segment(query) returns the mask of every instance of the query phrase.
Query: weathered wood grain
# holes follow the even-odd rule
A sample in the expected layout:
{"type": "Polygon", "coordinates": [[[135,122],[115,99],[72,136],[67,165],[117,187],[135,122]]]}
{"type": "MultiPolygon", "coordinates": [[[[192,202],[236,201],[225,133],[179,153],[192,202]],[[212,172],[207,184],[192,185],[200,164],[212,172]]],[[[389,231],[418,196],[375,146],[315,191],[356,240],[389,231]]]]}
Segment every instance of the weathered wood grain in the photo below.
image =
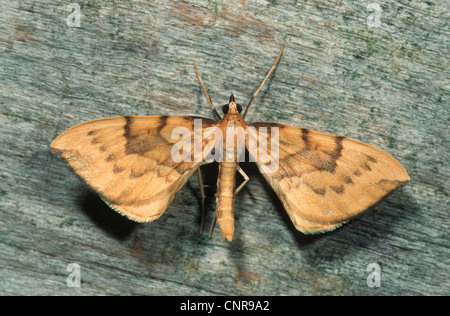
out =
{"type": "MultiPolygon", "coordinates": [[[[81,28],[66,25],[68,1],[1,1],[0,22],[0,294],[87,295],[91,294],[206,295],[339,295],[344,294],[381,295],[450,294],[449,207],[449,50],[448,5],[439,1],[376,1],[382,7],[380,27],[368,27],[367,1],[81,1],[81,28]],[[49,144],[60,133],[72,125],[96,118],[120,115],[148,115],[193,114],[213,118],[193,69],[193,61],[197,62],[204,81],[216,106],[224,105],[232,92],[239,103],[245,104],[266,74],[283,42],[287,44],[280,64],[254,103],[246,120],[280,122],[355,138],[383,149],[398,159],[410,173],[412,183],[393,194],[371,211],[334,232],[315,236],[306,236],[296,231],[274,193],[252,163],[242,165],[252,180],[236,198],[236,234],[233,243],[225,242],[217,228],[211,239],[199,234],[200,213],[197,177],[190,179],[163,216],[154,223],[136,224],[113,212],[75,176],[65,162],[50,151],[49,144]],[[81,266],[81,288],[73,288],[66,285],[67,265],[76,262],[81,266]],[[381,266],[381,287],[371,289],[366,282],[370,262],[381,266]]],[[[211,186],[207,193],[213,197],[218,166],[204,167],[205,182],[211,186]]],[[[211,222],[215,206],[214,200],[209,200],[206,226],[211,222]]]]}

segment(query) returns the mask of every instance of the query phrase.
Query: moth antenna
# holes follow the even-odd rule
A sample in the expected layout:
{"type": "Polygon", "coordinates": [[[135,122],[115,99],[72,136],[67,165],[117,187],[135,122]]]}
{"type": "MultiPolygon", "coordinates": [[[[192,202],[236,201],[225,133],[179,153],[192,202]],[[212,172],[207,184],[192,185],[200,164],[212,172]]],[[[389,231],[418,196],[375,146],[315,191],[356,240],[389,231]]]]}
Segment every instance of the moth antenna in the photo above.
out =
{"type": "Polygon", "coordinates": [[[207,98],[209,104],[213,111],[213,112],[218,119],[220,120],[221,118],[220,114],[217,111],[213,105],[211,99],[208,94],[204,84],[203,83],[195,61],[194,60],[194,65],[197,75],[202,87],[205,94],[207,98]]]}
{"type": "Polygon", "coordinates": [[[270,75],[275,68],[282,54],[284,47],[285,44],[283,43],[281,47],[280,51],[277,58],[275,62],[263,81],[259,87],[253,95],[248,104],[244,113],[243,118],[244,120],[246,116],[252,102],[264,85],[270,75]]]}

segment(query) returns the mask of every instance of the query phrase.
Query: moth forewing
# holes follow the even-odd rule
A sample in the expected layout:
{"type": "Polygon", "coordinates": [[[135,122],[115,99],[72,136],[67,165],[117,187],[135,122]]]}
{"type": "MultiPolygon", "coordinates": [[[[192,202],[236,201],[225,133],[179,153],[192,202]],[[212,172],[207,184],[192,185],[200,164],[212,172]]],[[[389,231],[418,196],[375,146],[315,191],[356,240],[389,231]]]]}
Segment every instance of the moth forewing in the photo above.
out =
{"type": "MultiPolygon", "coordinates": [[[[190,151],[185,152],[180,159],[173,159],[173,148],[181,139],[184,146],[194,138],[194,119],[201,119],[201,130],[216,126],[216,122],[209,119],[186,116],[128,116],[94,120],[77,125],[64,132],[55,139],[51,146],[55,150],[61,152],[63,156],[74,169],[76,173],[92,187],[112,208],[131,219],[142,222],[155,220],[161,215],[187,180],[203,162],[195,162],[194,144],[192,142],[190,151]],[[179,137],[172,138],[172,130],[181,128],[185,132],[177,133],[179,137]]],[[[201,149],[206,143],[204,139],[200,144],[201,149]]]]}
{"type": "MultiPolygon", "coordinates": [[[[275,172],[267,172],[263,174],[280,198],[296,228],[305,233],[314,233],[332,230],[372,206],[388,193],[409,181],[409,176],[397,160],[386,153],[374,147],[355,140],[339,136],[317,132],[288,125],[276,124],[279,129],[279,169],[275,172]]],[[[265,156],[258,152],[258,168],[263,171],[271,154],[265,156]]],[[[270,125],[266,123],[254,123],[253,126],[270,125]]],[[[258,142],[267,138],[257,135],[258,142]]]]}

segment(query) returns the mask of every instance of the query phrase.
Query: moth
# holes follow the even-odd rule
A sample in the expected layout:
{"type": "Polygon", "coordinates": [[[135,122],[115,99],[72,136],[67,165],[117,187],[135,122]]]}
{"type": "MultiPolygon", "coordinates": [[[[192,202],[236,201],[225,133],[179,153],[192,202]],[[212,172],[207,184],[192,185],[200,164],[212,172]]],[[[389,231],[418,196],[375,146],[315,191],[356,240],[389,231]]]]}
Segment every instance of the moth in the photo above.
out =
{"type": "Polygon", "coordinates": [[[184,115],[162,116],[121,116],[98,119],[82,123],[66,130],[53,141],[51,148],[61,153],[78,175],[90,185],[110,207],[134,221],[149,222],[160,217],[192,174],[198,170],[202,200],[202,228],[205,200],[199,166],[214,161],[219,161],[216,200],[216,219],[225,238],[231,242],[234,234],[234,198],[250,178],[239,166],[238,152],[244,146],[278,196],[296,228],[306,234],[331,231],[371,207],[393,190],[406,184],[410,178],[400,163],[386,152],[356,140],[283,124],[265,123],[246,123],[245,119],[251,104],[279,61],[284,47],[284,43],[275,62],[263,81],[251,98],[243,114],[241,105],[236,103],[233,94],[223,108],[222,118],[213,105],[195,63],[194,67],[209,104],[218,120],[184,115]],[[236,188],[236,172],[241,173],[245,180],[236,188]],[[275,161],[275,168],[267,168],[275,161]],[[213,155],[222,159],[210,159],[213,155]]]}

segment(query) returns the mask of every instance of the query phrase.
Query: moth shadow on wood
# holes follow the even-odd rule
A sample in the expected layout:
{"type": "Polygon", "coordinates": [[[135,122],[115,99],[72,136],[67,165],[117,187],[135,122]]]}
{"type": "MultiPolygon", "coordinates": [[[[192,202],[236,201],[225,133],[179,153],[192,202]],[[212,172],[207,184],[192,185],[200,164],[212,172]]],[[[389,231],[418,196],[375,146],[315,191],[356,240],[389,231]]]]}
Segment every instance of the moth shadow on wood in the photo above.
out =
{"type": "MultiPolygon", "coordinates": [[[[336,230],[318,234],[305,234],[297,230],[293,225],[282,203],[274,191],[254,164],[246,163],[245,170],[253,181],[258,183],[264,190],[265,194],[282,219],[286,227],[294,237],[300,251],[310,246],[312,247],[316,244],[322,244],[323,239],[330,238],[334,240],[340,239],[347,244],[346,249],[350,251],[349,239],[353,239],[352,243],[368,246],[376,244],[385,238],[383,237],[392,233],[403,222],[407,221],[409,217],[416,216],[418,209],[417,203],[403,190],[396,190],[390,193],[349,222],[344,224],[336,230]]],[[[251,197],[253,193],[249,191],[251,197]]]]}
{"type": "MultiPolygon", "coordinates": [[[[203,175],[202,179],[204,187],[204,192],[206,196],[205,203],[205,214],[203,232],[204,233],[208,234],[210,227],[212,221],[215,215],[214,213],[216,204],[216,199],[215,195],[217,190],[217,185],[218,163],[209,163],[211,164],[206,164],[200,167],[203,175]]],[[[187,183],[186,187],[190,192],[192,194],[192,198],[198,201],[198,214],[197,221],[198,225],[201,225],[202,219],[202,201],[199,184],[197,179],[197,175],[195,173],[187,183]]]]}
{"type": "Polygon", "coordinates": [[[95,224],[108,234],[117,239],[122,240],[126,240],[139,225],[139,223],[132,221],[111,209],[97,194],[88,189],[82,191],[78,198],[78,203],[79,207],[95,224]]]}
{"type": "Polygon", "coordinates": [[[417,217],[419,209],[418,204],[404,190],[399,190],[384,198],[380,201],[341,227],[334,231],[323,234],[324,240],[321,240],[313,247],[306,249],[306,257],[311,265],[316,265],[318,261],[340,261],[343,257],[352,253],[365,252],[370,248],[369,252],[385,251],[390,247],[392,236],[397,236],[402,229],[409,223],[417,221],[410,218],[417,217]],[[335,245],[331,248],[329,244],[335,245]]]}
{"type": "MultiPolygon", "coordinates": [[[[327,235],[325,234],[318,234],[308,235],[300,232],[296,229],[288,215],[282,203],[278,197],[275,192],[258,169],[255,163],[244,163],[244,167],[250,178],[252,182],[256,183],[262,187],[269,202],[275,208],[276,212],[282,219],[285,226],[291,233],[294,237],[297,243],[300,248],[311,243],[313,243],[317,240],[327,235]]],[[[247,190],[249,194],[251,199],[253,199],[251,190],[247,190]]]]}

